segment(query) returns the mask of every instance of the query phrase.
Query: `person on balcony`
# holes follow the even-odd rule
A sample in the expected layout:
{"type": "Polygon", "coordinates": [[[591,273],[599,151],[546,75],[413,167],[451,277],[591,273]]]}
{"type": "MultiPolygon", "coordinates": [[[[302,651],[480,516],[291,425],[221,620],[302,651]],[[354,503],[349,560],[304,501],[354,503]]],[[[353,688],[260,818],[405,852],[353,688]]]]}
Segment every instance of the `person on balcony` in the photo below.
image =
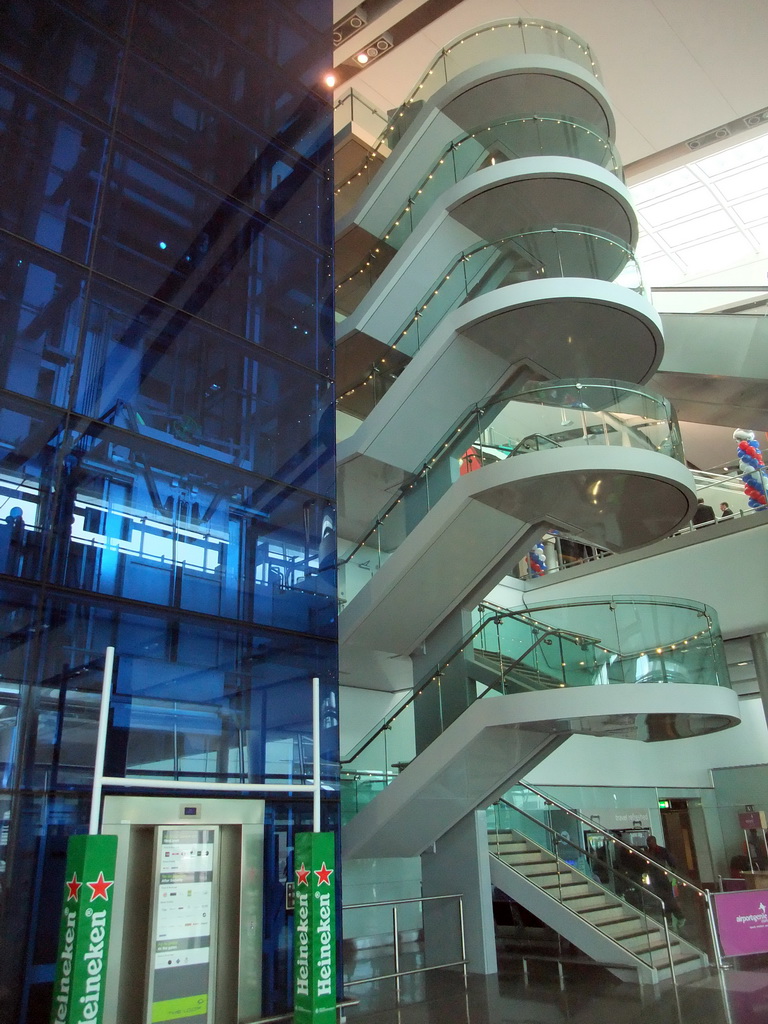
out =
{"type": "Polygon", "coordinates": [[[719,507],[721,512],[720,519],[724,520],[734,515],[733,511],[727,502],[721,502],[719,507]]]}
{"type": "Polygon", "coordinates": [[[704,524],[715,522],[716,518],[714,510],[710,505],[704,503],[703,499],[699,497],[697,507],[692,520],[694,528],[704,524]]]}

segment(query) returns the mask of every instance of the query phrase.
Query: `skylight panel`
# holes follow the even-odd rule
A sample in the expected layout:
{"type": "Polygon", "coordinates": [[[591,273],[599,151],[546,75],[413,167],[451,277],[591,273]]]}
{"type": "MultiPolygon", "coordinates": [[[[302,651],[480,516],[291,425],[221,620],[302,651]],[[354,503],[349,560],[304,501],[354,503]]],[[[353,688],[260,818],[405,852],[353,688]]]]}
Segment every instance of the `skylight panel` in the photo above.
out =
{"type": "Polygon", "coordinates": [[[739,145],[734,146],[711,156],[700,159],[696,165],[703,174],[711,178],[724,172],[741,167],[755,160],[768,159],[768,135],[764,135],[739,145]]]}
{"type": "Polygon", "coordinates": [[[767,185],[766,176],[766,166],[762,164],[725,177],[719,178],[715,184],[718,190],[728,202],[733,202],[752,194],[764,191],[767,185]]]}
{"type": "Polygon", "coordinates": [[[686,166],[663,174],[657,177],[633,186],[632,191],[635,203],[639,206],[661,196],[666,196],[673,191],[697,184],[696,178],[686,166]]]}
{"type": "Polygon", "coordinates": [[[733,204],[731,208],[744,224],[749,225],[753,223],[768,219],[768,191],[766,194],[747,200],[733,204]]]}
{"type": "Polygon", "coordinates": [[[685,262],[689,274],[694,273],[716,273],[726,266],[731,266],[743,260],[753,258],[755,254],[754,248],[743,234],[735,232],[729,236],[722,236],[716,239],[710,239],[682,250],[678,250],[677,256],[685,262]]]}
{"type": "Polygon", "coordinates": [[[680,224],[664,228],[659,231],[659,236],[666,245],[673,248],[685,245],[690,242],[734,229],[733,221],[723,209],[716,212],[692,219],[680,224]]]}
{"type": "Polygon", "coordinates": [[[641,215],[651,228],[657,228],[665,224],[682,219],[705,210],[715,208],[718,204],[716,199],[708,188],[700,186],[669,198],[641,207],[641,215]]]}

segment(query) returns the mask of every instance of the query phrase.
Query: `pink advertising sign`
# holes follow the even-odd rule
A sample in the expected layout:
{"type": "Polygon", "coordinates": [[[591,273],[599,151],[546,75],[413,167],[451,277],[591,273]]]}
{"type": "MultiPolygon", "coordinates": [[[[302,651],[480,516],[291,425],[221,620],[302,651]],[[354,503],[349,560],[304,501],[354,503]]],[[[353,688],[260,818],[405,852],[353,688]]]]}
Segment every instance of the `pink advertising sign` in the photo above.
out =
{"type": "Polygon", "coordinates": [[[768,890],[750,890],[737,892],[715,894],[713,898],[719,936],[722,949],[725,956],[736,956],[768,952],[768,890]]]}

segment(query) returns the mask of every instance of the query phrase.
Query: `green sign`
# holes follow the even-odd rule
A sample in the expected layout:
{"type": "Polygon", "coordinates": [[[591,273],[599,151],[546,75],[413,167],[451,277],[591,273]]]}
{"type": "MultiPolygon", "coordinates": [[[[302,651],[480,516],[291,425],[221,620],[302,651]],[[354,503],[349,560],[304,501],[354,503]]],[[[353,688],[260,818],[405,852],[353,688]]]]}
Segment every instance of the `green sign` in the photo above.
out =
{"type": "Polygon", "coordinates": [[[69,838],[57,965],[50,1024],[102,1024],[107,961],[117,846],[117,837],[78,835],[69,838]]]}
{"type": "Polygon", "coordinates": [[[333,833],[300,833],[296,835],[294,857],[295,879],[294,920],[294,1024],[333,1024],[336,1020],[336,957],[334,839],[333,833]]]}

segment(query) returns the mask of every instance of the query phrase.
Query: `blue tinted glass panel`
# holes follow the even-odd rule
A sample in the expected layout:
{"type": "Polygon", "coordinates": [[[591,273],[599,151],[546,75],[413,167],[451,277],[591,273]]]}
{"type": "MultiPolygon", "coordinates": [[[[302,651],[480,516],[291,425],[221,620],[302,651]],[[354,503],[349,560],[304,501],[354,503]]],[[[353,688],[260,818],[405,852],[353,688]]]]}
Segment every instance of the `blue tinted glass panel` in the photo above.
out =
{"type": "Polygon", "coordinates": [[[118,124],[121,131],[185,172],[190,172],[221,191],[284,225],[308,241],[330,248],[330,190],[321,172],[314,165],[244,125],[145,61],[134,58],[127,61],[124,100],[118,124]]]}
{"type": "Polygon", "coordinates": [[[112,116],[120,53],[119,44],[100,32],[91,24],[54,0],[14,0],[0,6],[0,63],[29,81],[43,87],[55,96],[104,121],[109,121],[112,116]]]}
{"type": "Polygon", "coordinates": [[[68,392],[82,314],[85,283],[83,272],[56,257],[17,242],[0,233],[0,290],[4,296],[0,356],[0,387],[53,405],[64,406],[68,403],[68,392]]]}
{"type": "Polygon", "coordinates": [[[0,74],[0,175],[4,185],[0,193],[0,227],[85,264],[89,257],[93,226],[107,143],[105,134],[63,106],[54,103],[19,84],[9,76],[0,74]]]}
{"type": "Polygon", "coordinates": [[[138,3],[134,33],[137,45],[143,53],[178,79],[250,128],[275,136],[279,144],[314,159],[328,159],[329,100],[325,94],[307,94],[307,89],[320,84],[329,61],[328,34],[314,32],[304,19],[292,16],[292,5],[245,4],[221,5],[210,22],[192,13],[188,7],[174,0],[138,3]],[[224,33],[219,28],[219,13],[224,24],[224,33]]]}
{"type": "Polygon", "coordinates": [[[131,10],[131,3],[117,3],[113,0],[69,0],[68,6],[79,11],[97,25],[121,36],[125,34],[128,20],[131,10]]]}
{"type": "Polygon", "coordinates": [[[121,147],[115,156],[103,212],[102,231],[97,246],[95,268],[133,288],[300,362],[328,373],[330,365],[330,257],[286,233],[241,205],[226,199],[137,150],[121,147]]]}
{"type": "MultiPolygon", "coordinates": [[[[50,545],[48,571],[52,581],[74,588],[330,637],[335,635],[336,625],[332,568],[321,567],[321,543],[333,510],[327,499],[217,463],[190,450],[177,450],[119,426],[93,424],[71,445],[45,460],[51,465],[41,483],[40,503],[49,527],[42,540],[50,545]]],[[[73,420],[71,440],[78,438],[73,420]]]]}
{"type": "Polygon", "coordinates": [[[191,459],[214,460],[329,496],[333,495],[333,392],[325,379],[304,368],[218,330],[204,322],[106,283],[94,282],[87,318],[87,351],[75,406],[77,411],[156,442],[168,443],[188,453],[191,459]]]}

